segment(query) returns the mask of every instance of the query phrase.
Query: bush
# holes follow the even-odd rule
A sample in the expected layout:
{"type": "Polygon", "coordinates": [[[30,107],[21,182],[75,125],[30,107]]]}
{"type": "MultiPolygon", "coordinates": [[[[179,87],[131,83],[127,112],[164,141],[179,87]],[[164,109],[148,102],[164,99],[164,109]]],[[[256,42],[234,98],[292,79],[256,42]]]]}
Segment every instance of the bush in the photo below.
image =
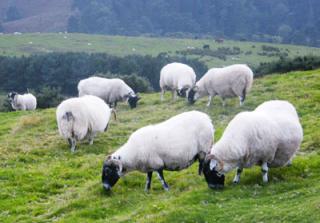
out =
{"type": "Polygon", "coordinates": [[[45,108],[56,107],[64,98],[61,94],[61,89],[59,88],[45,86],[41,88],[39,92],[35,94],[37,99],[37,108],[45,108]]]}
{"type": "Polygon", "coordinates": [[[260,63],[260,64],[255,70],[256,77],[257,76],[261,76],[272,73],[284,73],[292,71],[301,70],[310,70],[315,69],[320,67],[320,58],[319,56],[315,56],[309,55],[311,56],[307,56],[301,57],[301,56],[293,58],[282,57],[277,61],[275,61],[267,63],[260,63]]]}

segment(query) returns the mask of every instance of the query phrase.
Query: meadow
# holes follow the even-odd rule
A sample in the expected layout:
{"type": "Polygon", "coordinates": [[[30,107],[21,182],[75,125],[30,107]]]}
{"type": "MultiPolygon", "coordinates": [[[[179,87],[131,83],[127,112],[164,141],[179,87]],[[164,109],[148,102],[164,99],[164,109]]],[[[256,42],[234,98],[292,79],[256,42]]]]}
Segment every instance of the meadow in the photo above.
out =
{"type": "Polygon", "coordinates": [[[205,107],[206,97],[190,107],[183,98],[175,102],[170,101],[171,95],[167,94],[164,102],[160,102],[159,93],[143,94],[138,108],[130,110],[126,104],[120,104],[117,110],[118,120],[111,119],[109,130],[96,138],[92,147],[86,141],[80,144],[77,151],[72,154],[66,141],[59,137],[55,117],[55,108],[29,112],[21,111],[0,114],[0,222],[177,222],[320,222],[320,136],[319,131],[320,115],[320,70],[304,72],[295,72],[284,74],[275,74],[256,79],[243,107],[239,107],[237,98],[228,100],[226,107],[222,107],[220,100],[215,98],[210,108],[205,107]],[[166,179],[170,187],[170,191],[164,191],[159,181],[154,176],[150,193],[144,192],[145,174],[133,172],[120,179],[110,193],[104,192],[101,182],[101,170],[105,156],[114,151],[125,142],[133,131],[148,124],[157,123],[182,112],[192,110],[199,110],[209,114],[215,126],[215,142],[219,139],[228,122],[239,112],[253,109],[262,102],[273,99],[287,99],[296,106],[304,131],[304,139],[300,150],[293,162],[292,166],[269,170],[270,182],[266,185],[262,183],[260,168],[245,169],[239,185],[232,185],[233,172],[227,175],[225,190],[215,191],[208,188],[203,176],[197,176],[197,163],[185,170],[178,172],[164,172],[166,179]]]}
{"type": "Polygon", "coordinates": [[[134,54],[143,55],[150,55],[154,56],[164,52],[170,55],[176,55],[177,51],[183,51],[193,49],[202,49],[204,45],[209,45],[211,51],[220,48],[228,48],[232,49],[235,47],[240,49],[240,54],[232,55],[228,55],[225,60],[207,55],[196,55],[192,54],[188,56],[202,60],[210,67],[227,65],[235,63],[245,63],[255,67],[261,62],[267,62],[280,59],[278,54],[268,55],[267,52],[262,50],[263,46],[270,46],[278,49],[280,53],[284,53],[291,57],[307,55],[320,55],[320,49],[310,47],[279,44],[260,43],[254,42],[225,40],[223,44],[215,43],[214,39],[185,39],[163,38],[137,37],[116,36],[94,35],[66,33],[35,33],[31,34],[14,35],[10,34],[0,35],[0,55],[7,56],[17,56],[28,55],[38,53],[61,52],[78,52],[101,53],[106,53],[118,56],[122,56],[134,54]]]}

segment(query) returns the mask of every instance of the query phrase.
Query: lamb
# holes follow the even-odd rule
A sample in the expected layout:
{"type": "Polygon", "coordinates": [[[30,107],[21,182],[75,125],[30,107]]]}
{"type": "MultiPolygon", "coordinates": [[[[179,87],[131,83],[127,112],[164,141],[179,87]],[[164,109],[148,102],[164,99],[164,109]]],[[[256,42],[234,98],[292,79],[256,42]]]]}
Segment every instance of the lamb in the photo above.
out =
{"type": "Polygon", "coordinates": [[[142,172],[147,173],[147,178],[145,190],[148,191],[151,186],[152,171],[156,171],[164,189],[168,190],[169,188],[163,176],[163,170],[175,171],[185,169],[197,160],[199,161],[199,174],[201,174],[205,156],[210,150],[213,140],[214,129],[210,117],[204,113],[196,111],[190,111],[175,116],[161,123],[144,127],[132,133],[127,142],[120,148],[112,154],[108,156],[103,165],[102,174],[102,180],[103,186],[106,190],[110,190],[115,184],[121,176],[131,171],[137,170],[142,172]]]}
{"type": "Polygon", "coordinates": [[[22,111],[29,110],[35,110],[37,106],[37,101],[35,96],[30,93],[28,93],[21,95],[16,92],[11,92],[8,94],[8,98],[10,102],[13,109],[16,110],[24,110],[22,111]]]}
{"type": "Polygon", "coordinates": [[[264,183],[268,183],[268,171],[270,167],[280,167],[291,164],[291,160],[299,148],[303,137],[303,131],[296,111],[292,104],[286,101],[276,100],[266,102],[258,106],[253,112],[242,112],[235,116],[233,120],[228,125],[221,138],[212,148],[210,154],[206,155],[206,160],[204,166],[204,172],[205,178],[210,188],[222,188],[224,184],[224,174],[237,167],[236,175],[233,181],[237,184],[240,180],[240,176],[243,168],[248,168],[254,165],[261,165],[262,174],[264,183]]]}
{"type": "Polygon", "coordinates": [[[78,84],[78,88],[79,96],[88,95],[93,95],[99,97],[105,101],[105,102],[111,106],[116,107],[118,101],[127,101],[130,107],[131,108],[135,108],[140,97],[122,80],[118,78],[110,79],[98,77],[92,77],[85,79],[81,80],[78,84]]]}
{"type": "Polygon", "coordinates": [[[85,138],[89,139],[89,145],[93,144],[93,140],[96,134],[107,130],[110,117],[111,113],[114,112],[103,100],[95,96],[88,95],[78,98],[72,98],[65,100],[57,107],[56,114],[57,122],[59,130],[60,135],[64,138],[68,140],[72,152],[74,152],[76,148],[76,141],[85,139],[85,138]]]}
{"type": "Polygon", "coordinates": [[[209,96],[207,105],[209,108],[213,96],[220,95],[224,107],[225,103],[225,98],[235,97],[238,96],[240,100],[240,107],[245,100],[247,94],[250,90],[253,82],[253,73],[251,69],[247,65],[241,64],[237,64],[229,66],[222,68],[213,68],[207,71],[207,73],[198,81],[194,87],[190,90],[188,100],[191,105],[198,99],[208,95],[209,96]]]}
{"type": "Polygon", "coordinates": [[[160,82],[159,80],[161,91],[161,101],[163,101],[164,94],[166,90],[171,90],[172,92],[172,99],[176,101],[176,94],[178,93],[179,96],[184,97],[188,96],[189,90],[194,86],[196,79],[196,75],[193,69],[189,66],[185,64],[174,62],[176,63],[171,63],[166,65],[161,69],[160,74],[160,82]]]}

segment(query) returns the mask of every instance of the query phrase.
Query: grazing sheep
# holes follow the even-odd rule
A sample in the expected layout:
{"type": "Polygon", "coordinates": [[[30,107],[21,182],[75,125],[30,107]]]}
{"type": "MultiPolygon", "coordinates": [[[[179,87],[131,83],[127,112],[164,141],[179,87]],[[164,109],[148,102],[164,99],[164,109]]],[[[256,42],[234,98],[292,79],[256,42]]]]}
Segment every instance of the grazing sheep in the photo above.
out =
{"type": "Polygon", "coordinates": [[[78,98],[72,98],[65,100],[57,107],[56,114],[57,122],[60,134],[63,138],[67,139],[71,147],[71,151],[74,152],[76,147],[76,140],[82,140],[88,137],[90,145],[93,144],[93,139],[98,132],[103,132],[107,130],[110,115],[113,110],[101,99],[95,96],[88,95],[78,98]]]}
{"type": "Polygon", "coordinates": [[[37,101],[35,96],[30,93],[25,94],[21,95],[15,92],[11,92],[8,94],[8,98],[10,102],[13,109],[16,110],[35,110],[37,105],[37,101]]]}
{"type": "Polygon", "coordinates": [[[166,90],[171,90],[172,92],[172,97],[174,101],[176,98],[176,94],[177,92],[179,96],[184,97],[188,96],[189,90],[194,86],[196,79],[196,75],[193,69],[189,66],[185,64],[174,62],[176,63],[171,63],[166,65],[161,69],[160,74],[160,82],[159,80],[161,91],[161,100],[163,100],[164,94],[166,90]]]}
{"type": "Polygon", "coordinates": [[[108,105],[116,107],[118,101],[123,101],[127,100],[128,103],[131,108],[135,108],[140,97],[138,97],[132,89],[122,80],[117,78],[111,79],[104,78],[98,77],[92,77],[85,79],[81,80],[78,84],[78,88],[79,96],[88,95],[93,95],[102,98],[108,105]]]}
{"type": "Polygon", "coordinates": [[[210,106],[212,97],[218,95],[222,98],[223,106],[225,105],[224,98],[239,96],[240,102],[240,106],[242,105],[246,97],[246,95],[249,91],[252,85],[253,79],[253,73],[251,69],[246,65],[240,64],[236,64],[222,68],[212,68],[198,81],[194,87],[190,90],[188,100],[192,104],[198,99],[208,95],[209,99],[207,104],[208,108],[210,106]]]}
{"type": "Polygon", "coordinates": [[[240,182],[240,175],[243,168],[248,168],[254,165],[261,165],[263,178],[263,182],[268,182],[268,167],[280,167],[290,164],[293,157],[300,146],[303,136],[303,131],[296,111],[292,104],[286,101],[275,100],[266,102],[257,107],[253,112],[242,112],[235,116],[233,120],[228,125],[219,141],[212,147],[211,152],[206,158],[204,166],[204,174],[209,187],[214,188],[224,187],[224,174],[237,167],[237,172],[234,179],[234,183],[240,182]]]}
{"type": "Polygon", "coordinates": [[[168,190],[169,188],[163,176],[163,170],[177,171],[186,168],[199,159],[199,174],[201,174],[205,156],[210,150],[213,140],[214,129],[209,116],[204,113],[196,111],[191,111],[180,114],[171,118],[164,122],[154,125],[150,125],[142,128],[134,132],[123,146],[111,155],[107,157],[103,165],[102,176],[102,182],[105,189],[110,190],[122,175],[128,172],[136,170],[147,173],[146,190],[150,189],[153,170],[156,171],[164,189],[168,190]]]}

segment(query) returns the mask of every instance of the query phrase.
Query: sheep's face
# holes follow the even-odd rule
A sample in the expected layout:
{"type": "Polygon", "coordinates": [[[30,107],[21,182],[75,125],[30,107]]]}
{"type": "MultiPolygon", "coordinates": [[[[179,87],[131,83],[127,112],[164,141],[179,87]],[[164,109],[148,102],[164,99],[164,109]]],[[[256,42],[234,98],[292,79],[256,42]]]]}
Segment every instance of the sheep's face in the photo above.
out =
{"type": "Polygon", "coordinates": [[[185,88],[184,88],[177,90],[177,95],[184,98],[185,97],[186,97],[188,89],[186,86],[185,88]]]}
{"type": "Polygon", "coordinates": [[[130,95],[128,99],[128,103],[131,109],[134,108],[136,108],[137,104],[137,103],[141,98],[138,96],[136,95],[132,96],[134,95],[130,95]]]}
{"type": "Polygon", "coordinates": [[[112,160],[112,158],[108,158],[104,163],[102,171],[102,182],[103,186],[106,190],[110,190],[116,183],[119,179],[121,175],[121,172],[122,170],[120,162],[115,160],[112,160]]]}
{"type": "Polygon", "coordinates": [[[216,169],[217,165],[217,161],[213,159],[207,159],[204,164],[203,171],[205,178],[208,184],[209,188],[214,189],[222,189],[224,186],[225,177],[224,175],[219,173],[216,169]]]}
{"type": "Polygon", "coordinates": [[[188,101],[190,104],[194,104],[195,102],[199,97],[199,92],[197,91],[199,91],[198,87],[194,86],[196,87],[191,88],[188,94],[188,101]]]}
{"type": "Polygon", "coordinates": [[[12,102],[17,94],[16,92],[11,92],[8,94],[8,98],[10,102],[12,102]]]}

